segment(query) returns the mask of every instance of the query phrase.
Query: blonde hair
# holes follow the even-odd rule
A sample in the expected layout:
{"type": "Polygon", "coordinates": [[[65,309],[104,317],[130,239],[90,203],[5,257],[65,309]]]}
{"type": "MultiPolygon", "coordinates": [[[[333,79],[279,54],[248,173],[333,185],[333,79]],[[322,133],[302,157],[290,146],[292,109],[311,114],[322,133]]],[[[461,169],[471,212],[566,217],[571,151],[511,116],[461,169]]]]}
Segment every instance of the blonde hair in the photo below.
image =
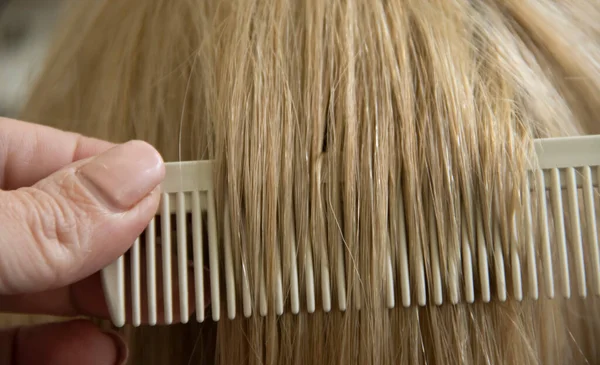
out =
{"type": "MultiPolygon", "coordinates": [[[[216,324],[195,324],[130,330],[133,364],[212,362],[211,346],[220,364],[543,364],[592,363],[600,361],[593,339],[600,335],[598,299],[546,299],[517,301],[511,294],[503,303],[494,294],[490,303],[465,303],[462,288],[458,304],[433,305],[428,293],[427,306],[415,305],[423,299],[409,291],[412,306],[385,309],[385,257],[390,253],[396,279],[402,267],[400,247],[402,224],[406,225],[411,283],[416,280],[421,257],[429,290],[432,284],[432,255],[439,255],[444,298],[454,289],[448,279],[452,270],[461,271],[460,241],[468,236],[475,251],[474,218],[481,215],[490,268],[498,260],[493,245],[499,241],[504,257],[510,257],[509,246],[515,240],[525,270],[528,254],[512,225],[514,216],[519,226],[524,219],[522,193],[526,186],[526,168],[533,160],[532,139],[599,132],[600,105],[600,3],[587,1],[517,0],[449,1],[441,0],[260,0],[169,0],[76,2],[24,113],[22,118],[117,142],[138,138],[154,143],[166,160],[215,159],[218,215],[220,223],[228,213],[239,294],[244,266],[251,286],[253,308],[258,308],[259,278],[264,270],[270,309],[274,305],[276,253],[281,252],[283,272],[288,273],[294,243],[298,252],[302,313],[246,318],[240,312],[234,320],[223,319],[216,324]],[[320,267],[336,267],[338,260],[345,260],[348,310],[340,313],[336,296],[330,314],[322,311],[320,267]],[[317,312],[306,314],[305,275],[308,255],[314,260],[317,312]]],[[[289,312],[289,275],[284,275],[285,309],[289,312]]],[[[336,274],[332,268],[331,292],[336,293],[336,274]]],[[[510,259],[504,261],[510,278],[510,259]]],[[[479,288],[475,263],[475,288],[479,288]]],[[[395,279],[397,294],[403,290],[395,279]]]]}

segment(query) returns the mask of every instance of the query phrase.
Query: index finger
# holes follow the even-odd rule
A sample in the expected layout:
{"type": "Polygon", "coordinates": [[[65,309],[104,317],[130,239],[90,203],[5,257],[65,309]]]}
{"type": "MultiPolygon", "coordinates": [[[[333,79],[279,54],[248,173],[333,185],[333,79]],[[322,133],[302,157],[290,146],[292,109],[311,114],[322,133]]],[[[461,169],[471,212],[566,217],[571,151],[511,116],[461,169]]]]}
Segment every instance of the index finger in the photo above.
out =
{"type": "Polygon", "coordinates": [[[83,136],[75,133],[67,132],[41,125],[0,117],[0,189],[11,190],[32,185],[63,167],[75,161],[94,156],[107,150],[115,145],[109,142],[83,136]]]}

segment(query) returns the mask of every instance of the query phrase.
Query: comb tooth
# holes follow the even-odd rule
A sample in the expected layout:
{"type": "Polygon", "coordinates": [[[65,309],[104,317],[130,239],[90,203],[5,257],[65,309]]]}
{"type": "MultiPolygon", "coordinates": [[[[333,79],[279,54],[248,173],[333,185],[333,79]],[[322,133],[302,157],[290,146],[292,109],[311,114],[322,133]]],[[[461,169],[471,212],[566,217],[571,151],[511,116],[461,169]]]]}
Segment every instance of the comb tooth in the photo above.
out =
{"type": "Polygon", "coordinates": [[[387,308],[391,309],[395,307],[395,300],[394,285],[395,287],[393,269],[391,254],[391,248],[389,245],[389,239],[390,238],[386,239],[387,243],[386,267],[387,269],[387,308]]]}
{"type": "Polygon", "coordinates": [[[474,273],[473,250],[476,249],[477,237],[475,219],[476,212],[472,197],[472,192],[468,189],[464,197],[467,207],[472,207],[473,211],[466,209],[462,217],[463,255],[463,268],[465,280],[465,295],[467,303],[473,303],[475,300],[475,278],[474,273]]]}
{"type": "MultiPolygon", "coordinates": [[[[242,252],[240,259],[242,278],[242,291],[243,311],[244,317],[249,318],[252,314],[252,300],[250,286],[250,282],[245,259],[246,257],[246,253],[242,252]]],[[[242,245],[241,251],[245,251],[246,249],[246,245],[242,245]]]]}
{"type": "Polygon", "coordinates": [[[344,271],[345,273],[344,262],[345,257],[344,252],[343,244],[341,241],[338,245],[338,256],[339,258],[337,262],[337,282],[339,309],[344,312],[347,308],[347,304],[346,297],[347,293],[346,288],[345,278],[344,271]]]}
{"type": "Polygon", "coordinates": [[[101,275],[104,294],[106,298],[106,303],[108,307],[113,324],[117,327],[123,327],[126,321],[125,294],[125,271],[124,256],[119,256],[115,261],[105,268],[102,271],[101,275]]]}
{"type": "Polygon", "coordinates": [[[312,253],[312,248],[310,243],[306,245],[307,249],[306,256],[306,289],[307,305],[307,309],[308,313],[313,313],[315,310],[315,303],[314,280],[314,273],[312,253]]]}
{"type": "Polygon", "coordinates": [[[361,295],[361,288],[362,290],[361,279],[362,279],[359,273],[359,270],[357,266],[354,266],[352,269],[355,273],[353,294],[355,306],[356,309],[359,310],[361,309],[362,300],[361,295]]]}
{"type": "Polygon", "coordinates": [[[511,253],[510,251],[511,260],[513,283],[513,294],[516,300],[521,301],[523,297],[522,283],[521,272],[521,266],[519,254],[517,247],[519,240],[519,233],[517,227],[517,218],[516,214],[512,217],[511,248],[511,253]]]}
{"type": "Polygon", "coordinates": [[[500,301],[505,301],[507,296],[506,289],[506,281],[504,261],[504,255],[502,249],[499,224],[494,224],[494,239],[495,247],[494,258],[496,278],[497,292],[498,297],[500,301]]]}
{"type": "Polygon", "coordinates": [[[209,246],[210,275],[211,287],[211,303],[212,317],[214,321],[218,321],[220,318],[220,287],[218,250],[217,241],[217,229],[214,194],[212,190],[208,190],[207,195],[208,224],[209,246]]]}
{"type": "Polygon", "coordinates": [[[281,251],[278,244],[276,247],[276,260],[277,258],[276,267],[275,289],[276,301],[276,306],[275,310],[277,315],[283,314],[284,308],[283,290],[282,267],[281,251]]]}
{"type": "Polygon", "coordinates": [[[185,196],[184,192],[176,192],[176,218],[177,240],[178,270],[179,295],[180,315],[181,323],[187,323],[189,318],[188,297],[188,267],[187,263],[188,259],[187,250],[187,229],[185,201],[185,196]]]}
{"type": "Polygon", "coordinates": [[[449,265],[449,291],[451,304],[457,304],[459,300],[458,271],[456,263],[454,259],[455,258],[451,258],[449,265]]]}
{"type": "Polygon", "coordinates": [[[539,221],[541,232],[542,249],[544,273],[546,287],[546,291],[548,298],[554,298],[554,281],[553,277],[552,254],[550,243],[548,225],[548,217],[546,199],[546,190],[544,174],[543,170],[536,170],[536,181],[538,196],[538,203],[540,207],[539,221]]]}
{"type": "Polygon", "coordinates": [[[250,288],[249,280],[247,271],[246,266],[242,263],[243,286],[242,291],[243,289],[243,304],[244,316],[247,318],[252,315],[252,304],[250,288]]]}
{"type": "Polygon", "coordinates": [[[260,275],[260,286],[259,290],[260,294],[259,301],[259,307],[260,315],[264,317],[265,316],[267,315],[268,311],[268,307],[266,289],[266,282],[265,278],[264,261],[262,266],[261,264],[260,275]]]}
{"type": "Polygon", "coordinates": [[[529,294],[532,299],[537,299],[539,294],[537,277],[536,256],[532,219],[531,204],[531,188],[529,179],[529,175],[526,180],[525,199],[525,206],[526,218],[525,225],[527,249],[527,260],[528,284],[529,294]]]}
{"type": "Polygon", "coordinates": [[[556,232],[557,245],[559,260],[561,279],[562,293],[565,298],[570,298],[570,290],[568,258],[565,233],[561,186],[560,177],[560,171],[554,167],[551,171],[551,192],[552,202],[554,221],[556,232]]]}
{"type": "Polygon", "coordinates": [[[580,211],[579,206],[575,172],[574,168],[570,167],[566,169],[566,176],[567,186],[569,215],[571,226],[571,240],[575,246],[574,248],[576,277],[577,277],[579,293],[581,297],[586,297],[587,293],[586,284],[586,280],[583,248],[580,221],[580,211]]]}
{"type": "Polygon", "coordinates": [[[200,203],[200,195],[199,191],[192,191],[192,223],[193,245],[193,260],[195,293],[196,313],[196,317],[198,322],[202,323],[205,318],[205,313],[204,309],[205,305],[204,296],[204,266],[203,253],[202,230],[202,213],[200,203]]]}
{"type": "Polygon", "coordinates": [[[117,261],[117,285],[118,289],[117,291],[119,295],[118,307],[119,315],[122,319],[123,326],[126,321],[126,293],[125,270],[125,257],[123,254],[117,261]]]}
{"type": "Polygon", "coordinates": [[[299,297],[298,271],[297,266],[297,250],[295,237],[295,233],[292,231],[292,243],[291,241],[292,248],[290,252],[291,257],[290,264],[291,273],[290,284],[291,307],[292,313],[297,314],[299,313],[299,308],[300,304],[299,297]]]}
{"type": "MultiPolygon", "coordinates": [[[[588,242],[587,243],[591,248],[593,271],[592,285],[595,285],[593,290],[595,295],[600,295],[600,260],[598,246],[598,241],[596,233],[596,221],[593,185],[591,169],[588,165],[583,168],[584,182],[584,194],[586,218],[587,238],[588,242]]],[[[600,173],[600,169],[596,168],[598,173],[600,173]]],[[[598,179],[600,183],[600,176],[598,179]]]]}
{"type": "Polygon", "coordinates": [[[522,282],[521,276],[520,261],[519,255],[516,249],[514,247],[511,253],[512,270],[513,280],[514,292],[513,294],[516,300],[521,301],[523,297],[522,282]]]}
{"type": "Polygon", "coordinates": [[[431,253],[430,251],[431,259],[433,282],[433,300],[434,304],[438,305],[442,305],[442,286],[440,265],[439,260],[438,243],[435,217],[433,209],[430,209],[429,220],[429,224],[431,244],[431,253]]]}
{"type": "Polygon", "coordinates": [[[396,294],[394,289],[396,284],[394,280],[394,265],[392,261],[392,247],[390,242],[391,240],[389,231],[386,231],[384,237],[385,241],[386,253],[386,278],[387,288],[386,290],[387,294],[387,298],[386,302],[388,308],[391,309],[396,307],[396,294]]]}
{"type": "MultiPolygon", "coordinates": [[[[225,263],[225,271],[226,293],[227,303],[228,319],[234,319],[236,314],[236,306],[235,285],[233,263],[232,251],[231,244],[231,233],[227,228],[224,232],[225,263]]],[[[230,226],[229,219],[229,212],[226,207],[224,214],[224,218],[225,226],[228,227],[230,226]]]]}
{"type": "Polygon", "coordinates": [[[324,243],[322,246],[321,275],[322,301],[323,309],[327,314],[331,309],[331,299],[330,276],[328,258],[327,252],[324,243]]]}
{"type": "Polygon", "coordinates": [[[398,207],[399,217],[399,258],[399,264],[401,288],[402,303],[404,307],[409,307],[411,304],[410,285],[409,266],[408,261],[405,218],[403,195],[400,191],[399,198],[400,202],[398,207]]]}
{"type": "Polygon", "coordinates": [[[490,301],[491,294],[490,294],[489,271],[488,260],[488,256],[484,234],[482,218],[482,214],[477,214],[476,217],[477,246],[478,263],[479,267],[479,274],[481,289],[482,300],[486,303],[490,301]]]}
{"type": "MultiPolygon", "coordinates": [[[[240,260],[242,279],[242,298],[243,314],[245,318],[249,318],[252,314],[252,300],[251,296],[249,275],[248,274],[246,264],[244,260],[245,254],[242,254],[240,260]]],[[[227,219],[225,229],[231,233],[231,226],[230,221],[231,220],[227,219]]],[[[244,248],[241,249],[244,250],[244,248]]]]}
{"type": "Polygon", "coordinates": [[[131,249],[130,259],[131,271],[131,285],[132,307],[132,320],[133,326],[138,327],[141,323],[141,292],[140,288],[141,284],[140,267],[140,241],[139,236],[135,241],[131,249]]]}
{"type": "Polygon", "coordinates": [[[171,324],[173,320],[172,291],[172,279],[171,256],[171,236],[170,203],[170,197],[168,193],[162,193],[161,230],[162,261],[163,281],[163,286],[164,316],[165,324],[171,324]]]}
{"type": "MultiPolygon", "coordinates": [[[[459,277],[458,266],[460,258],[460,249],[461,249],[459,245],[460,239],[457,235],[460,234],[460,228],[456,226],[457,230],[452,232],[452,236],[450,236],[449,240],[449,245],[448,247],[452,249],[452,251],[448,250],[448,253],[446,261],[448,261],[448,270],[447,274],[448,276],[447,280],[449,288],[449,299],[451,304],[457,304],[460,298],[459,277]]],[[[457,224],[461,224],[459,218],[460,220],[460,212],[458,215],[458,220],[454,220],[457,224]]]]}
{"type": "Polygon", "coordinates": [[[146,229],[146,272],[148,303],[148,320],[150,325],[155,325],[157,322],[157,306],[156,283],[156,238],[155,219],[152,219],[146,229]]]}
{"type": "Polygon", "coordinates": [[[463,271],[465,287],[465,298],[468,303],[474,303],[474,288],[472,256],[470,243],[468,231],[467,226],[467,218],[463,216],[462,223],[461,234],[462,232],[462,253],[463,271]]]}
{"type": "Polygon", "coordinates": [[[424,259],[423,250],[419,242],[416,246],[416,255],[417,265],[416,270],[417,268],[416,274],[417,278],[416,282],[417,288],[417,301],[419,306],[425,306],[427,301],[426,294],[426,284],[424,264],[424,259]]]}

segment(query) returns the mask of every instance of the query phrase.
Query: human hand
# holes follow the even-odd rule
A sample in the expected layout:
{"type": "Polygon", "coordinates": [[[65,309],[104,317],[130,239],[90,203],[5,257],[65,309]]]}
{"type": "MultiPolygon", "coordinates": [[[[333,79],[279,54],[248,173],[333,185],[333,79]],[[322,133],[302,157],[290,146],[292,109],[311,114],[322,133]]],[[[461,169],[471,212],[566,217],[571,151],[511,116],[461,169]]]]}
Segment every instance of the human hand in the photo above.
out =
{"type": "MultiPolygon", "coordinates": [[[[160,154],[147,143],[135,141],[117,145],[42,126],[0,118],[0,312],[37,313],[68,316],[85,315],[107,317],[108,313],[102,292],[98,271],[124,253],[141,233],[154,216],[160,200],[158,186],[164,178],[165,168],[160,154]]],[[[57,364],[122,364],[128,353],[124,342],[113,335],[105,333],[88,321],[76,320],[68,322],[0,330],[0,365],[57,364]]]]}

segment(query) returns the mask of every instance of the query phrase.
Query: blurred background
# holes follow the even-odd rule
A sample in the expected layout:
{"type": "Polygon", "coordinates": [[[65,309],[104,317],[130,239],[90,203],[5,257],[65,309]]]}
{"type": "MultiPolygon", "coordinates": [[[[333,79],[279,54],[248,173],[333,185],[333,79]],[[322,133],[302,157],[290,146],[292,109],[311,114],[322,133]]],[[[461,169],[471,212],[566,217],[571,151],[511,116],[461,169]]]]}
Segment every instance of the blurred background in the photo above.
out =
{"type": "Polygon", "coordinates": [[[0,116],[15,117],[18,113],[27,96],[32,84],[42,65],[63,4],[63,0],[0,0],[0,116]]]}

